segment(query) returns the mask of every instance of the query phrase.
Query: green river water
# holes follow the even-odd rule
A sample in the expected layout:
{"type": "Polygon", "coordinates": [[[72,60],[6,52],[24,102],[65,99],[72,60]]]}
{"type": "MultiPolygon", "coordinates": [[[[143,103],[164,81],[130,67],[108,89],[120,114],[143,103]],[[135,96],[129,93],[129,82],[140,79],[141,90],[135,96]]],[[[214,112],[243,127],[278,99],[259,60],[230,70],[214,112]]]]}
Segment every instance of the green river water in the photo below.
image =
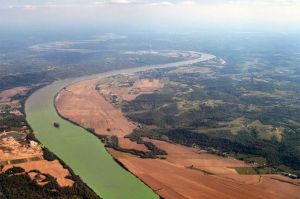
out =
{"type": "Polygon", "coordinates": [[[131,73],[153,68],[160,68],[184,65],[205,61],[215,57],[212,55],[205,54],[200,58],[187,61],[183,61],[174,63],[136,68],[109,72],[91,76],[87,76],[75,79],[60,80],[38,90],[31,95],[27,100],[25,106],[26,118],[35,133],[36,138],[46,147],[61,159],[90,187],[100,196],[106,199],[147,199],[160,198],[152,190],[137,178],[117,164],[112,157],[108,154],[100,140],[95,136],[83,129],[63,119],[57,114],[53,103],[55,95],[65,86],[74,82],[82,80],[119,74],[131,73]],[[55,128],[52,124],[57,121],[60,125],[60,128],[55,128]]]}

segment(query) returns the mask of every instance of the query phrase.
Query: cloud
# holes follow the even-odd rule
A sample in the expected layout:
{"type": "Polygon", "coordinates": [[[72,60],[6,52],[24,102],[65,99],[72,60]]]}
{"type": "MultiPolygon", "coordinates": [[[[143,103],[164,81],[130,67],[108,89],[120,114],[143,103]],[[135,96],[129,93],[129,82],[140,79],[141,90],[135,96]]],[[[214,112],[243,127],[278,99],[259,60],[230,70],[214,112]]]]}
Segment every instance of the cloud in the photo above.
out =
{"type": "Polygon", "coordinates": [[[110,4],[135,4],[136,2],[137,1],[127,0],[111,0],[107,2],[110,4]]]}
{"type": "Polygon", "coordinates": [[[24,4],[23,9],[28,10],[32,10],[37,8],[37,6],[33,5],[25,5],[24,4]]]}
{"type": "Polygon", "coordinates": [[[155,0],[81,0],[54,0],[50,1],[44,0],[26,0],[22,1],[12,0],[8,1],[0,0],[0,19],[7,19],[0,22],[9,24],[25,22],[29,23],[40,22],[44,24],[50,21],[54,23],[64,23],[101,24],[126,24],[151,26],[148,24],[157,24],[164,25],[172,24],[179,27],[183,24],[196,24],[193,26],[201,26],[201,23],[206,23],[222,25],[229,24],[241,24],[245,26],[249,25],[260,24],[264,25],[277,24],[293,27],[299,26],[300,16],[300,1],[290,0],[224,0],[167,0],[163,1],[155,0]],[[10,4],[8,2],[16,2],[10,4]]]}
{"type": "Polygon", "coordinates": [[[171,6],[175,4],[168,1],[161,1],[163,2],[159,2],[151,3],[152,6],[171,6]]]}
{"type": "MultiPolygon", "coordinates": [[[[158,6],[195,6],[199,4],[200,3],[195,0],[193,1],[183,0],[181,1],[172,1],[174,2],[168,1],[162,1],[151,3],[151,5],[158,6]]],[[[146,3],[144,4],[150,4],[148,3],[150,2],[146,3]]]]}
{"type": "Polygon", "coordinates": [[[250,0],[252,1],[248,0],[231,0],[227,1],[228,4],[237,5],[262,5],[260,6],[267,5],[275,6],[292,5],[299,5],[300,3],[300,1],[298,0],[250,0]]]}
{"type": "Polygon", "coordinates": [[[193,1],[182,1],[178,3],[180,4],[178,5],[190,6],[197,5],[197,2],[193,1]]]}
{"type": "Polygon", "coordinates": [[[33,6],[34,8],[41,7],[60,7],[73,6],[71,7],[78,6],[103,6],[126,5],[139,5],[170,6],[174,5],[185,6],[190,6],[203,5],[201,6],[212,5],[214,6],[219,5],[241,5],[250,6],[254,5],[261,6],[267,5],[274,6],[285,6],[300,5],[300,0],[172,0],[174,1],[168,0],[163,1],[155,0],[25,0],[21,1],[13,0],[0,0],[0,8],[13,8],[20,7],[24,8],[26,6],[33,6]]]}

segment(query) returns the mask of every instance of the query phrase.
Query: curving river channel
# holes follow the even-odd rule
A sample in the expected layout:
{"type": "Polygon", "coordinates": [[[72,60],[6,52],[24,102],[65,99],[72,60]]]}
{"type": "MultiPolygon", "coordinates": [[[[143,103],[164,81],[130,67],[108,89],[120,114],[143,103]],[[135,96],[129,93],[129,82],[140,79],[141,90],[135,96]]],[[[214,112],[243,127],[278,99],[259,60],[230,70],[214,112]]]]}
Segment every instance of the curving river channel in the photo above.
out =
{"type": "Polygon", "coordinates": [[[61,118],[57,113],[54,106],[54,96],[64,87],[75,82],[88,79],[105,77],[118,74],[128,74],[149,69],[172,67],[186,65],[209,60],[216,57],[209,54],[202,53],[201,57],[193,60],[183,61],[167,64],[149,66],[119,70],[93,75],[76,78],[61,80],[55,82],[34,92],[27,100],[25,106],[26,118],[35,133],[36,138],[46,147],[61,159],[73,170],[75,174],[80,176],[82,180],[100,196],[106,199],[145,199],[160,198],[152,190],[137,178],[117,164],[107,151],[99,139],[84,129],[77,126],[61,118]],[[60,128],[55,128],[52,124],[57,121],[60,125],[60,128]]]}

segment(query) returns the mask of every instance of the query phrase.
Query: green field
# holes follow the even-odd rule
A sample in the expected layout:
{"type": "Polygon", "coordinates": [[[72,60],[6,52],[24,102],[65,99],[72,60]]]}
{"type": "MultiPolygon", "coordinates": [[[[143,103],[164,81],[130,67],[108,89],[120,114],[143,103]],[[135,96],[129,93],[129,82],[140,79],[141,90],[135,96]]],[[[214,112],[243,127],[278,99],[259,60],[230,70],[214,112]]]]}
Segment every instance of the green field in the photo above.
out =
{"type": "Polygon", "coordinates": [[[112,157],[108,154],[103,145],[98,138],[83,129],[68,122],[60,118],[57,114],[53,105],[53,99],[55,95],[68,81],[59,81],[35,92],[26,102],[26,110],[27,120],[33,129],[39,141],[63,160],[66,164],[72,168],[75,173],[80,176],[82,180],[86,183],[100,196],[106,199],[142,199],[140,198],[147,199],[158,198],[158,196],[149,188],[133,175],[125,170],[114,161],[112,157]],[[60,128],[55,128],[52,124],[57,121],[60,125],[60,128]]]}

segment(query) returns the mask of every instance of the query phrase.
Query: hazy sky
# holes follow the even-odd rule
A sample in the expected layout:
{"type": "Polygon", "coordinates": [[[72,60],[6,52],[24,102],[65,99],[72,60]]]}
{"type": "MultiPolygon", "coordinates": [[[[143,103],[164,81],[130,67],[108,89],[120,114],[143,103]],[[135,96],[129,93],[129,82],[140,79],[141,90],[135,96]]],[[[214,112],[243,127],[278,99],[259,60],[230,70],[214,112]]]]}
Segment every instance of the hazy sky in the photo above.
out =
{"type": "Polygon", "coordinates": [[[193,0],[189,1],[179,0],[172,1],[142,0],[53,0],[0,0],[0,25],[6,24],[13,25],[26,25],[49,24],[53,25],[58,24],[99,25],[122,25],[150,27],[175,27],[179,29],[187,26],[198,28],[204,25],[220,26],[224,27],[228,26],[255,27],[274,27],[278,30],[285,31],[289,29],[297,29],[300,25],[300,0],[193,0]]]}
{"type": "Polygon", "coordinates": [[[255,3],[264,4],[295,4],[299,2],[298,0],[193,0],[189,1],[185,0],[171,0],[167,1],[151,0],[21,0],[23,1],[17,0],[0,0],[1,5],[26,5],[30,4],[35,5],[47,5],[51,4],[53,5],[74,4],[92,4],[96,3],[117,4],[128,4],[155,3],[161,3],[166,4],[163,2],[174,3],[183,3],[181,2],[188,3],[186,2],[193,3],[205,4],[232,3],[244,3],[248,4],[252,3],[257,4],[255,3]]]}

